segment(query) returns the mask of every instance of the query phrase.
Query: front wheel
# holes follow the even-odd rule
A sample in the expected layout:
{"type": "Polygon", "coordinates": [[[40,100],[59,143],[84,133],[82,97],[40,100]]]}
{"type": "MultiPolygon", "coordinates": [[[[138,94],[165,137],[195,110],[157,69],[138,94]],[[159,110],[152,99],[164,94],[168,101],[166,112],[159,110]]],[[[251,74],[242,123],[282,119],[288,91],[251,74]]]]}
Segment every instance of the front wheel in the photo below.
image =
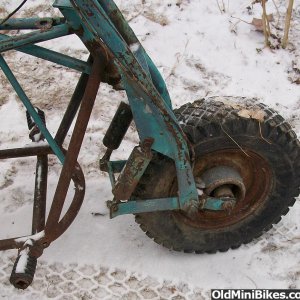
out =
{"type": "MultiPolygon", "coordinates": [[[[300,179],[300,147],[296,135],[287,122],[274,111],[252,99],[229,97],[214,97],[186,104],[175,112],[179,122],[191,143],[195,153],[195,159],[193,166],[195,181],[200,180],[209,172],[219,167],[231,169],[240,176],[245,191],[231,211],[221,211],[199,210],[197,214],[190,217],[182,211],[170,211],[146,213],[136,215],[136,221],[149,237],[153,238],[155,242],[173,250],[198,253],[207,252],[226,251],[230,248],[236,248],[243,244],[251,241],[280,221],[282,215],[286,214],[295,201],[295,197],[299,195],[300,179]]],[[[148,167],[134,194],[135,198],[143,199],[160,198],[177,195],[177,183],[175,167],[172,160],[157,154],[148,167]]],[[[238,198],[239,189],[233,184],[226,184],[226,189],[230,188],[233,195],[238,198]]],[[[212,197],[217,190],[209,190],[212,197]]]]}

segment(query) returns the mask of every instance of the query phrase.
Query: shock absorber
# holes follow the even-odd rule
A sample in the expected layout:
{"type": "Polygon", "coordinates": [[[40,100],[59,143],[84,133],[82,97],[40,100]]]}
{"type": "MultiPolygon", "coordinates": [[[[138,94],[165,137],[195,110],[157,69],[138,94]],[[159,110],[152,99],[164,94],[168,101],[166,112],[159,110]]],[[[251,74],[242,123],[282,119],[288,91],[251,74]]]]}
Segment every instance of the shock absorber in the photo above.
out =
{"type": "Polygon", "coordinates": [[[112,151],[118,149],[131,123],[133,119],[132,111],[129,105],[124,102],[121,102],[117,110],[107,131],[103,139],[103,143],[106,148],[107,146],[107,151],[103,157],[100,161],[100,169],[103,171],[107,171],[107,162],[109,161],[112,151]]]}

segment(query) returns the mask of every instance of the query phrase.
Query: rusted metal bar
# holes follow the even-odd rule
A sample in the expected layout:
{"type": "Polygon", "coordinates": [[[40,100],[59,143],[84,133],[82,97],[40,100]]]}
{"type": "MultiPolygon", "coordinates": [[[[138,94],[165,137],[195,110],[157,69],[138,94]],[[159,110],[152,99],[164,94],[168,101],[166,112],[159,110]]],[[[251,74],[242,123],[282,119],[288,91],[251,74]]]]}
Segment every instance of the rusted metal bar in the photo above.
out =
{"type": "MultiPolygon", "coordinates": [[[[40,233],[34,236],[28,236],[12,238],[1,240],[0,241],[0,251],[3,251],[13,249],[19,249],[23,247],[25,242],[31,239],[34,244],[36,241],[36,240],[42,244],[43,236],[43,235],[44,234],[40,233]],[[39,237],[40,235],[40,239],[39,237]]],[[[39,257],[37,254],[36,257],[39,257]]]]}
{"type": "MultiPolygon", "coordinates": [[[[75,117],[78,110],[85,91],[89,77],[89,75],[84,73],[82,73],[77,84],[69,104],[60,125],[55,137],[56,142],[61,146],[63,142],[72,123],[75,117]]],[[[92,56],[90,55],[87,62],[89,64],[93,63],[92,62],[92,56]]]]}
{"type": "Polygon", "coordinates": [[[112,191],[114,195],[115,200],[128,200],[135,189],[139,181],[150,162],[153,156],[151,149],[154,140],[151,138],[147,138],[149,139],[145,139],[141,145],[134,148],[125,166],[120,174],[114,187],[112,191]]]}
{"type": "Polygon", "coordinates": [[[21,243],[17,243],[15,238],[12,238],[8,239],[0,240],[0,251],[3,251],[11,249],[17,249],[21,247],[22,245],[21,243]]]}
{"type": "MultiPolygon", "coordinates": [[[[42,244],[42,242],[44,237],[44,233],[43,231],[34,235],[25,236],[13,238],[6,239],[0,240],[0,251],[12,249],[19,249],[23,247],[26,242],[26,241],[31,240],[32,242],[32,244],[42,244]]],[[[39,257],[39,255],[34,255],[37,257],[39,257]]]]}
{"type": "Polygon", "coordinates": [[[10,149],[0,150],[0,159],[6,159],[24,157],[36,156],[52,154],[53,152],[50,147],[51,146],[45,145],[43,146],[32,146],[21,148],[16,148],[10,149]]]}
{"type": "MultiPolygon", "coordinates": [[[[100,64],[100,56],[96,59],[98,62],[93,65],[93,74],[90,79],[87,74],[82,74],[82,78],[78,84],[73,97],[61,124],[56,136],[58,141],[62,143],[76,114],[81,102],[81,98],[84,98],[85,105],[82,105],[79,114],[75,127],[73,136],[70,143],[71,155],[67,155],[72,162],[75,158],[75,169],[70,167],[66,161],[65,165],[69,167],[62,171],[60,179],[62,181],[70,176],[71,178],[66,185],[66,192],[72,179],[75,186],[75,194],[72,202],[67,212],[58,223],[61,212],[53,200],[52,209],[58,213],[56,225],[52,228],[48,227],[47,235],[39,239],[39,243],[43,244],[46,247],[55,239],[61,235],[70,225],[73,221],[78,213],[84,198],[85,186],[85,182],[83,173],[77,161],[77,158],[93,105],[98,89],[105,64],[100,64]]],[[[37,195],[37,188],[35,198],[37,197],[46,199],[46,175],[47,171],[46,162],[46,155],[54,153],[48,145],[46,146],[41,146],[0,150],[0,159],[33,156],[41,157],[41,161],[43,172],[41,175],[41,181],[40,193],[44,195],[41,197],[37,195]]],[[[45,202],[36,201],[34,205],[32,232],[33,234],[44,229],[45,225],[45,202]]],[[[17,249],[23,246],[25,240],[30,239],[31,235],[26,237],[8,239],[0,241],[0,250],[17,249]]],[[[57,198],[60,206],[63,207],[65,197],[58,194],[57,198]]],[[[51,220],[51,209],[47,220],[51,220]]],[[[36,178],[36,187],[38,183],[38,178],[36,178]]],[[[88,59],[92,62],[92,57],[88,59]]]]}
{"type": "Polygon", "coordinates": [[[92,66],[92,70],[85,91],[74,129],[69,146],[69,150],[66,155],[65,160],[56,190],[47,221],[45,229],[46,239],[52,240],[58,234],[59,228],[59,220],[67,193],[77,160],[80,149],[87,126],[95,100],[104,70],[106,64],[103,61],[101,54],[94,55],[94,61],[92,66]]]}
{"type": "MultiPolygon", "coordinates": [[[[71,204],[69,208],[63,217],[59,222],[56,227],[54,231],[50,232],[50,234],[46,236],[46,233],[42,230],[32,235],[1,240],[0,241],[0,251],[12,249],[19,249],[24,246],[24,243],[29,240],[32,240],[34,245],[38,248],[42,246],[43,248],[49,246],[50,243],[61,235],[70,225],[73,222],[79,211],[83,201],[85,192],[85,181],[83,172],[78,163],[77,162],[72,176],[72,180],[74,184],[75,189],[75,193],[71,204]]],[[[40,229],[44,228],[43,223],[36,222],[36,227],[40,225],[40,229]]],[[[39,251],[33,256],[39,257],[40,253],[39,251]]]]}
{"type": "MultiPolygon", "coordinates": [[[[28,46],[23,46],[16,49],[17,51],[42,59],[47,60],[54,63],[82,72],[89,74],[91,70],[91,66],[86,62],[76,58],[42,47],[35,45],[26,45],[28,46]]],[[[10,36],[2,34],[0,34],[0,42],[10,38],[10,36]]]]}
{"type": "MultiPolygon", "coordinates": [[[[77,163],[76,167],[75,165],[75,170],[72,177],[72,180],[74,184],[75,194],[73,198],[72,202],[68,210],[59,222],[57,227],[55,231],[51,233],[51,242],[57,238],[64,233],[74,220],[78,213],[83,202],[84,197],[85,193],[85,180],[84,175],[81,169],[79,164],[77,163]]],[[[47,241],[48,240],[48,236],[46,236],[47,241]]]]}
{"type": "Polygon", "coordinates": [[[17,36],[10,37],[9,39],[0,42],[0,52],[3,52],[14,49],[31,44],[42,42],[56,38],[68,35],[72,32],[68,24],[62,24],[54,27],[48,30],[40,30],[32,32],[17,36]]]}
{"type": "Polygon", "coordinates": [[[178,197],[172,197],[170,198],[163,198],[147,200],[132,200],[127,202],[119,203],[115,203],[114,201],[110,203],[108,201],[108,206],[110,209],[110,218],[116,217],[120,215],[141,213],[157,211],[176,210],[180,208],[179,200],[178,197]]]}
{"type": "MultiPolygon", "coordinates": [[[[63,18],[57,17],[59,18],[12,18],[8,20],[0,26],[0,30],[13,30],[32,29],[42,29],[46,27],[50,27],[58,25],[65,23],[65,18],[63,18]]],[[[0,18],[0,24],[2,20],[0,18]]]]}
{"type": "MultiPolygon", "coordinates": [[[[1,54],[0,55],[0,66],[2,70],[13,87],[18,96],[24,105],[34,121],[38,128],[46,139],[49,144],[59,159],[61,163],[64,163],[64,156],[61,149],[58,145],[46,127],[43,120],[41,118],[32,104],[30,100],[27,96],[20,84],[9,67],[1,54]]],[[[1,49],[1,42],[0,47],[1,49]]]]}
{"type": "Polygon", "coordinates": [[[42,156],[37,156],[37,158],[35,184],[34,201],[33,206],[32,229],[32,233],[33,235],[44,230],[45,224],[46,205],[47,187],[48,165],[48,157],[44,155],[42,156]]]}

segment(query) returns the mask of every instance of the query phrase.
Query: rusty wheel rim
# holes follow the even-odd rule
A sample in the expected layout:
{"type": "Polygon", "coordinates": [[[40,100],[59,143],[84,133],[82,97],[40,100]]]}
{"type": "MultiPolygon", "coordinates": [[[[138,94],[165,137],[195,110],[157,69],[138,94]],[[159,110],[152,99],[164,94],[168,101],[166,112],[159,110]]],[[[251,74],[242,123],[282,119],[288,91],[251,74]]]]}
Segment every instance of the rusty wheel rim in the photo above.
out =
{"type": "MultiPolygon", "coordinates": [[[[236,224],[262,209],[273,186],[272,178],[273,178],[271,169],[267,161],[262,157],[251,150],[245,149],[248,156],[239,149],[226,149],[213,152],[203,156],[195,161],[194,172],[195,178],[200,176],[206,171],[214,167],[222,165],[236,169],[242,177],[246,190],[245,198],[238,202],[230,212],[201,210],[192,218],[187,216],[184,212],[174,212],[174,216],[177,221],[183,222],[190,226],[203,229],[219,229],[236,224]]],[[[172,194],[177,187],[174,185],[172,188],[172,194]]]]}

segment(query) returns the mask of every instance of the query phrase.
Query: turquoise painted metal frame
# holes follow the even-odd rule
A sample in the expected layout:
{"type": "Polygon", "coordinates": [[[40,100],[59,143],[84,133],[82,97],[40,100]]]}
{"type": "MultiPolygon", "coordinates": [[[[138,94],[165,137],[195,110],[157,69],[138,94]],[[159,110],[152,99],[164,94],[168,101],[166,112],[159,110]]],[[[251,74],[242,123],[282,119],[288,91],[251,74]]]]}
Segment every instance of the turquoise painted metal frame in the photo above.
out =
{"type": "MultiPolygon", "coordinates": [[[[76,34],[91,53],[104,52],[112,58],[115,66],[121,76],[121,85],[126,92],[133,116],[141,142],[148,138],[153,139],[152,150],[167,156],[174,160],[178,182],[178,197],[159,199],[151,199],[140,201],[130,201],[123,203],[119,203],[117,209],[113,212],[112,217],[123,214],[164,210],[182,209],[189,211],[192,206],[198,202],[198,195],[192,171],[189,147],[187,140],[178,123],[172,109],[171,100],[165,83],[157,68],[142,46],[132,30],[115,4],[112,0],[56,0],[53,6],[60,10],[65,18],[19,19],[11,20],[0,26],[0,30],[19,29],[37,29],[35,31],[18,36],[11,37],[3,34],[0,35],[0,53],[13,49],[31,55],[68,67],[89,75],[91,71],[91,64],[36,45],[35,44],[40,42],[53,39],[71,34],[76,34]],[[44,23],[51,26],[40,28],[44,23]]],[[[52,150],[63,164],[64,160],[64,155],[60,147],[47,129],[1,54],[0,55],[0,67],[14,88],[19,97],[45,137],[52,150]]],[[[108,169],[113,187],[115,183],[114,173],[119,172],[126,162],[108,162],[108,169]]],[[[223,201],[219,200],[212,205],[211,200],[207,205],[212,209],[221,209],[223,201]]]]}

